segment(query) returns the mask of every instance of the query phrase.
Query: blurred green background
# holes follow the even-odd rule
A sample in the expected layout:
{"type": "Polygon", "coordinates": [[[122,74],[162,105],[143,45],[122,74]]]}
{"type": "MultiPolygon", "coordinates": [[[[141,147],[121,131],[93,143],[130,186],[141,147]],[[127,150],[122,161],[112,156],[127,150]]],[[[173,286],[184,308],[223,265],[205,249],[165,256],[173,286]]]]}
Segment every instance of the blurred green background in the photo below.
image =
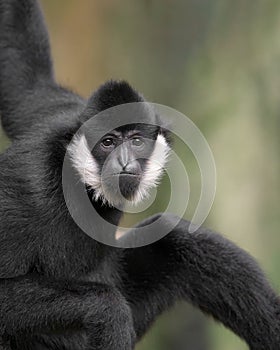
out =
{"type": "MultiPolygon", "coordinates": [[[[280,190],[279,132],[280,128],[280,4],[279,0],[142,0],[137,1],[121,0],[41,0],[49,28],[57,77],[61,83],[86,96],[107,79],[114,78],[126,79],[146,96],[147,100],[171,106],[182,112],[192,119],[205,135],[214,153],[218,178],[216,199],[205,225],[221,232],[255,256],[265,270],[276,289],[280,290],[280,208],[279,204],[280,190]]],[[[159,320],[139,345],[137,350],[246,350],[246,345],[230,332],[188,305],[180,304],[159,320]]],[[[185,163],[191,178],[192,191],[199,193],[199,174],[190,153],[181,149],[185,163]]],[[[8,143],[5,137],[0,131],[0,143],[2,148],[8,143]]]]}

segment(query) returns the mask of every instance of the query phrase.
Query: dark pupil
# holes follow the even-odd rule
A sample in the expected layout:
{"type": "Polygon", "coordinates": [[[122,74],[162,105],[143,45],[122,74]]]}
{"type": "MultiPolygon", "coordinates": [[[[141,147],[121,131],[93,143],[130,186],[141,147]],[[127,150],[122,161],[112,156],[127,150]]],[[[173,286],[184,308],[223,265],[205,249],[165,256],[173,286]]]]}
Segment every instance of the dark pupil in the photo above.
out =
{"type": "Polygon", "coordinates": [[[137,146],[141,146],[143,142],[142,141],[140,138],[135,138],[135,140],[134,138],[132,142],[133,144],[133,145],[137,146]]]}
{"type": "Polygon", "coordinates": [[[104,140],[103,141],[103,145],[107,147],[111,146],[113,144],[113,140],[109,138],[104,140]]]}

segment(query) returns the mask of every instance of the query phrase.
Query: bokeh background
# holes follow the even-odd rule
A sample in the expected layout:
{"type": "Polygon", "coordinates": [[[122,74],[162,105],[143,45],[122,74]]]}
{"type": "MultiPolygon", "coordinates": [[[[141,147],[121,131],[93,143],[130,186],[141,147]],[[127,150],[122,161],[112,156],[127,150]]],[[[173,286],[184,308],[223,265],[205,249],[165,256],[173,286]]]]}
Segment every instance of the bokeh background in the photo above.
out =
{"type": "MultiPolygon", "coordinates": [[[[206,225],[222,233],[255,256],[263,267],[276,289],[280,290],[280,202],[280,140],[279,136],[280,126],[280,4],[279,0],[144,0],[140,1],[118,0],[42,0],[51,39],[56,72],[58,80],[86,97],[104,81],[113,78],[126,79],[151,101],[167,105],[177,109],[192,119],[205,135],[212,149],[216,162],[218,179],[216,198],[206,225]]],[[[167,314],[163,315],[139,345],[137,350],[246,350],[246,345],[229,331],[186,304],[180,304],[167,314]]],[[[192,156],[184,146],[177,146],[189,172],[193,192],[199,195],[199,174],[192,156]]],[[[0,145],[2,150],[9,142],[0,131],[0,145]]]]}

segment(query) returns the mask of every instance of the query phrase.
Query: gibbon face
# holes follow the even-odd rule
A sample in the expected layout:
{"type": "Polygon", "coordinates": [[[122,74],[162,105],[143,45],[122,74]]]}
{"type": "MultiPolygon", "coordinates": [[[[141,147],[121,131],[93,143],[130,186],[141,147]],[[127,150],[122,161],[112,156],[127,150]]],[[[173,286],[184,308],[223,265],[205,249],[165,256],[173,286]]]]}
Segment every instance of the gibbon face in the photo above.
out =
{"type": "Polygon", "coordinates": [[[93,200],[99,200],[100,199],[111,206],[118,206],[123,204],[127,199],[135,204],[147,197],[150,189],[157,186],[162,175],[170,148],[164,135],[160,132],[160,128],[146,124],[131,124],[114,130],[102,137],[91,151],[85,135],[74,136],[75,138],[69,147],[69,151],[74,168],[77,170],[82,181],[93,194],[93,200]]]}

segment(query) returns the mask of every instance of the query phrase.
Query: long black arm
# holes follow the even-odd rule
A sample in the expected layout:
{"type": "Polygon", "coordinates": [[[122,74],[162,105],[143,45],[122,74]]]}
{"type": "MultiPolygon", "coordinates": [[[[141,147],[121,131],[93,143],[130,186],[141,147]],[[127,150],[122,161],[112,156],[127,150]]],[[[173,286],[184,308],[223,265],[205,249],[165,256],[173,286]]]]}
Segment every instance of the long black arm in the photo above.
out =
{"type": "MultiPolygon", "coordinates": [[[[251,350],[276,350],[280,348],[280,300],[271,288],[264,275],[253,258],[244,251],[217,233],[201,228],[194,233],[189,233],[189,225],[187,221],[182,220],[166,237],[151,245],[135,249],[124,250],[122,263],[124,267],[122,291],[131,304],[137,336],[139,339],[158,315],[177,300],[185,300],[193,304],[222,323],[247,342],[251,350]]],[[[175,218],[171,215],[165,215],[165,225],[172,225],[175,218]]],[[[140,224],[144,226],[158,217],[156,216],[140,224]]]]}
{"type": "Polygon", "coordinates": [[[83,99],[71,92],[57,85],[54,78],[53,68],[47,31],[40,8],[36,0],[0,0],[0,110],[2,121],[2,125],[8,135],[12,138],[18,138],[24,133],[29,131],[36,122],[40,122],[50,116],[57,115],[60,111],[64,113],[79,113],[84,107],[84,103],[83,99]]]}

